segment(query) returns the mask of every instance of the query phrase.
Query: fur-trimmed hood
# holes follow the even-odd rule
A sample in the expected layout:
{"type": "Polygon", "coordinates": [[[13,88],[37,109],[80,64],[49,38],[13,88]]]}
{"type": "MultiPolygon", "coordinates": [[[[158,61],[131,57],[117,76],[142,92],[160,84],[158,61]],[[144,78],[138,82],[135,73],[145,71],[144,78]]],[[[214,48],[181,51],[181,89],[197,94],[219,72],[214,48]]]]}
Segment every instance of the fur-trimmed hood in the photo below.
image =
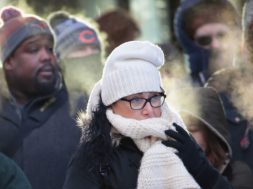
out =
{"type": "MultiPolygon", "coordinates": [[[[87,113],[84,111],[82,111],[78,113],[77,121],[77,125],[81,128],[82,132],[81,141],[86,140],[90,140],[87,137],[87,133],[86,133],[88,130],[89,122],[91,118],[91,116],[87,113]]],[[[116,147],[119,146],[120,142],[124,137],[124,136],[120,134],[112,127],[110,133],[111,138],[112,142],[112,145],[116,147]]]]}

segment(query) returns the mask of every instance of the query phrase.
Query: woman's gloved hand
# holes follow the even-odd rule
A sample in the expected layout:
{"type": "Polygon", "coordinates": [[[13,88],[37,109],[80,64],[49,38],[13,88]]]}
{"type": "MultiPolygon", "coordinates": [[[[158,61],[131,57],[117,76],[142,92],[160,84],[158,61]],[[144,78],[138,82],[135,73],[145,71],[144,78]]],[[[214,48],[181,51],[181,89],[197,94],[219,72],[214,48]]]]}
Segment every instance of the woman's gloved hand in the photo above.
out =
{"type": "Polygon", "coordinates": [[[170,147],[176,148],[178,152],[176,153],[181,159],[185,166],[189,172],[191,174],[201,187],[205,189],[210,188],[215,185],[220,176],[218,171],[210,165],[205,155],[199,146],[191,136],[181,127],[175,123],[172,124],[176,127],[176,131],[170,130],[166,130],[165,132],[166,134],[170,139],[161,142],[165,145],[165,146],[170,147]]]}

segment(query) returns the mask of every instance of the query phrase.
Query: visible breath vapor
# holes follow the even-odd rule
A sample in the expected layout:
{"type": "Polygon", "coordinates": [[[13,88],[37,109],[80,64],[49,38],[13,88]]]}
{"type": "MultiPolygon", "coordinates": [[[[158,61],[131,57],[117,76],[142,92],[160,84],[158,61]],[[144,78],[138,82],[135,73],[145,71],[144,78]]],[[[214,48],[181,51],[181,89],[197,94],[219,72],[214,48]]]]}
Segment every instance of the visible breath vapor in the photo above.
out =
{"type": "Polygon", "coordinates": [[[190,106],[192,113],[197,114],[199,108],[198,105],[197,100],[197,96],[192,86],[191,81],[188,74],[186,71],[181,59],[176,59],[172,61],[171,60],[168,64],[167,62],[161,72],[162,73],[162,77],[163,87],[165,91],[167,96],[166,100],[168,104],[171,108],[176,110],[178,112],[186,107],[187,107],[187,110],[190,106]]]}
{"type": "Polygon", "coordinates": [[[236,79],[233,80],[235,81],[231,84],[233,89],[231,95],[232,101],[237,109],[238,109],[240,114],[251,122],[252,125],[253,119],[253,105],[252,101],[253,97],[253,72],[251,68],[248,69],[241,72],[238,71],[238,73],[236,79]]]}

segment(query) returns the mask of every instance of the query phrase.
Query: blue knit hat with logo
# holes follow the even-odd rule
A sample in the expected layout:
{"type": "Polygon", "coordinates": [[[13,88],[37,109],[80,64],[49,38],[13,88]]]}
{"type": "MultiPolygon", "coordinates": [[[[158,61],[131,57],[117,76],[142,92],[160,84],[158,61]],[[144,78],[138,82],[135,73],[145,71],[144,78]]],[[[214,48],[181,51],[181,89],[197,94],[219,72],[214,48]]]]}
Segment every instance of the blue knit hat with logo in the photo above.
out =
{"type": "Polygon", "coordinates": [[[35,16],[36,15],[26,15],[22,13],[22,11],[14,7],[10,6],[6,7],[4,7],[1,11],[1,15],[2,23],[3,23],[0,29],[0,50],[1,60],[3,64],[8,58],[16,49],[23,41],[33,36],[38,35],[45,34],[51,36],[53,40],[53,35],[49,27],[45,21],[40,18],[35,16]]]}
{"type": "Polygon", "coordinates": [[[60,11],[53,14],[49,17],[49,23],[53,30],[55,34],[56,40],[56,52],[59,58],[62,59],[68,55],[70,53],[82,47],[88,46],[92,46],[97,48],[100,49],[100,42],[98,38],[98,36],[95,30],[90,26],[86,23],[75,18],[69,15],[68,13],[60,11]]]}

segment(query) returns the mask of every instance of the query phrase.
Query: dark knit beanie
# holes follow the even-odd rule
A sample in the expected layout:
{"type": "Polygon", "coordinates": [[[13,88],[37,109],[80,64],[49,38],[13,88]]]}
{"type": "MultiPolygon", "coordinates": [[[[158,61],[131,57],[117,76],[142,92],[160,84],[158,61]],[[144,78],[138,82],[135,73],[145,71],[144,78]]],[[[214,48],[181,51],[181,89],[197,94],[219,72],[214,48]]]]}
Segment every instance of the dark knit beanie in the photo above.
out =
{"type": "Polygon", "coordinates": [[[49,35],[53,37],[53,36],[46,22],[40,18],[37,17],[33,15],[26,15],[22,14],[21,10],[18,9],[14,7],[6,7],[1,10],[1,18],[3,23],[0,29],[0,34],[1,60],[3,64],[7,59],[16,49],[23,41],[30,37],[37,35],[44,34],[49,35]]]}
{"type": "Polygon", "coordinates": [[[56,42],[56,52],[59,58],[62,59],[68,55],[70,53],[82,47],[87,46],[93,46],[99,49],[100,49],[100,42],[97,34],[95,30],[87,23],[83,21],[81,21],[71,16],[68,13],[60,11],[56,12],[49,16],[49,23],[53,30],[55,34],[56,42]]]}
{"type": "Polygon", "coordinates": [[[223,23],[231,27],[233,27],[240,28],[241,24],[240,17],[234,6],[228,1],[226,0],[203,0],[188,9],[184,11],[183,15],[183,19],[184,31],[188,33],[189,37],[192,38],[197,29],[203,25],[209,23],[223,23]]]}

